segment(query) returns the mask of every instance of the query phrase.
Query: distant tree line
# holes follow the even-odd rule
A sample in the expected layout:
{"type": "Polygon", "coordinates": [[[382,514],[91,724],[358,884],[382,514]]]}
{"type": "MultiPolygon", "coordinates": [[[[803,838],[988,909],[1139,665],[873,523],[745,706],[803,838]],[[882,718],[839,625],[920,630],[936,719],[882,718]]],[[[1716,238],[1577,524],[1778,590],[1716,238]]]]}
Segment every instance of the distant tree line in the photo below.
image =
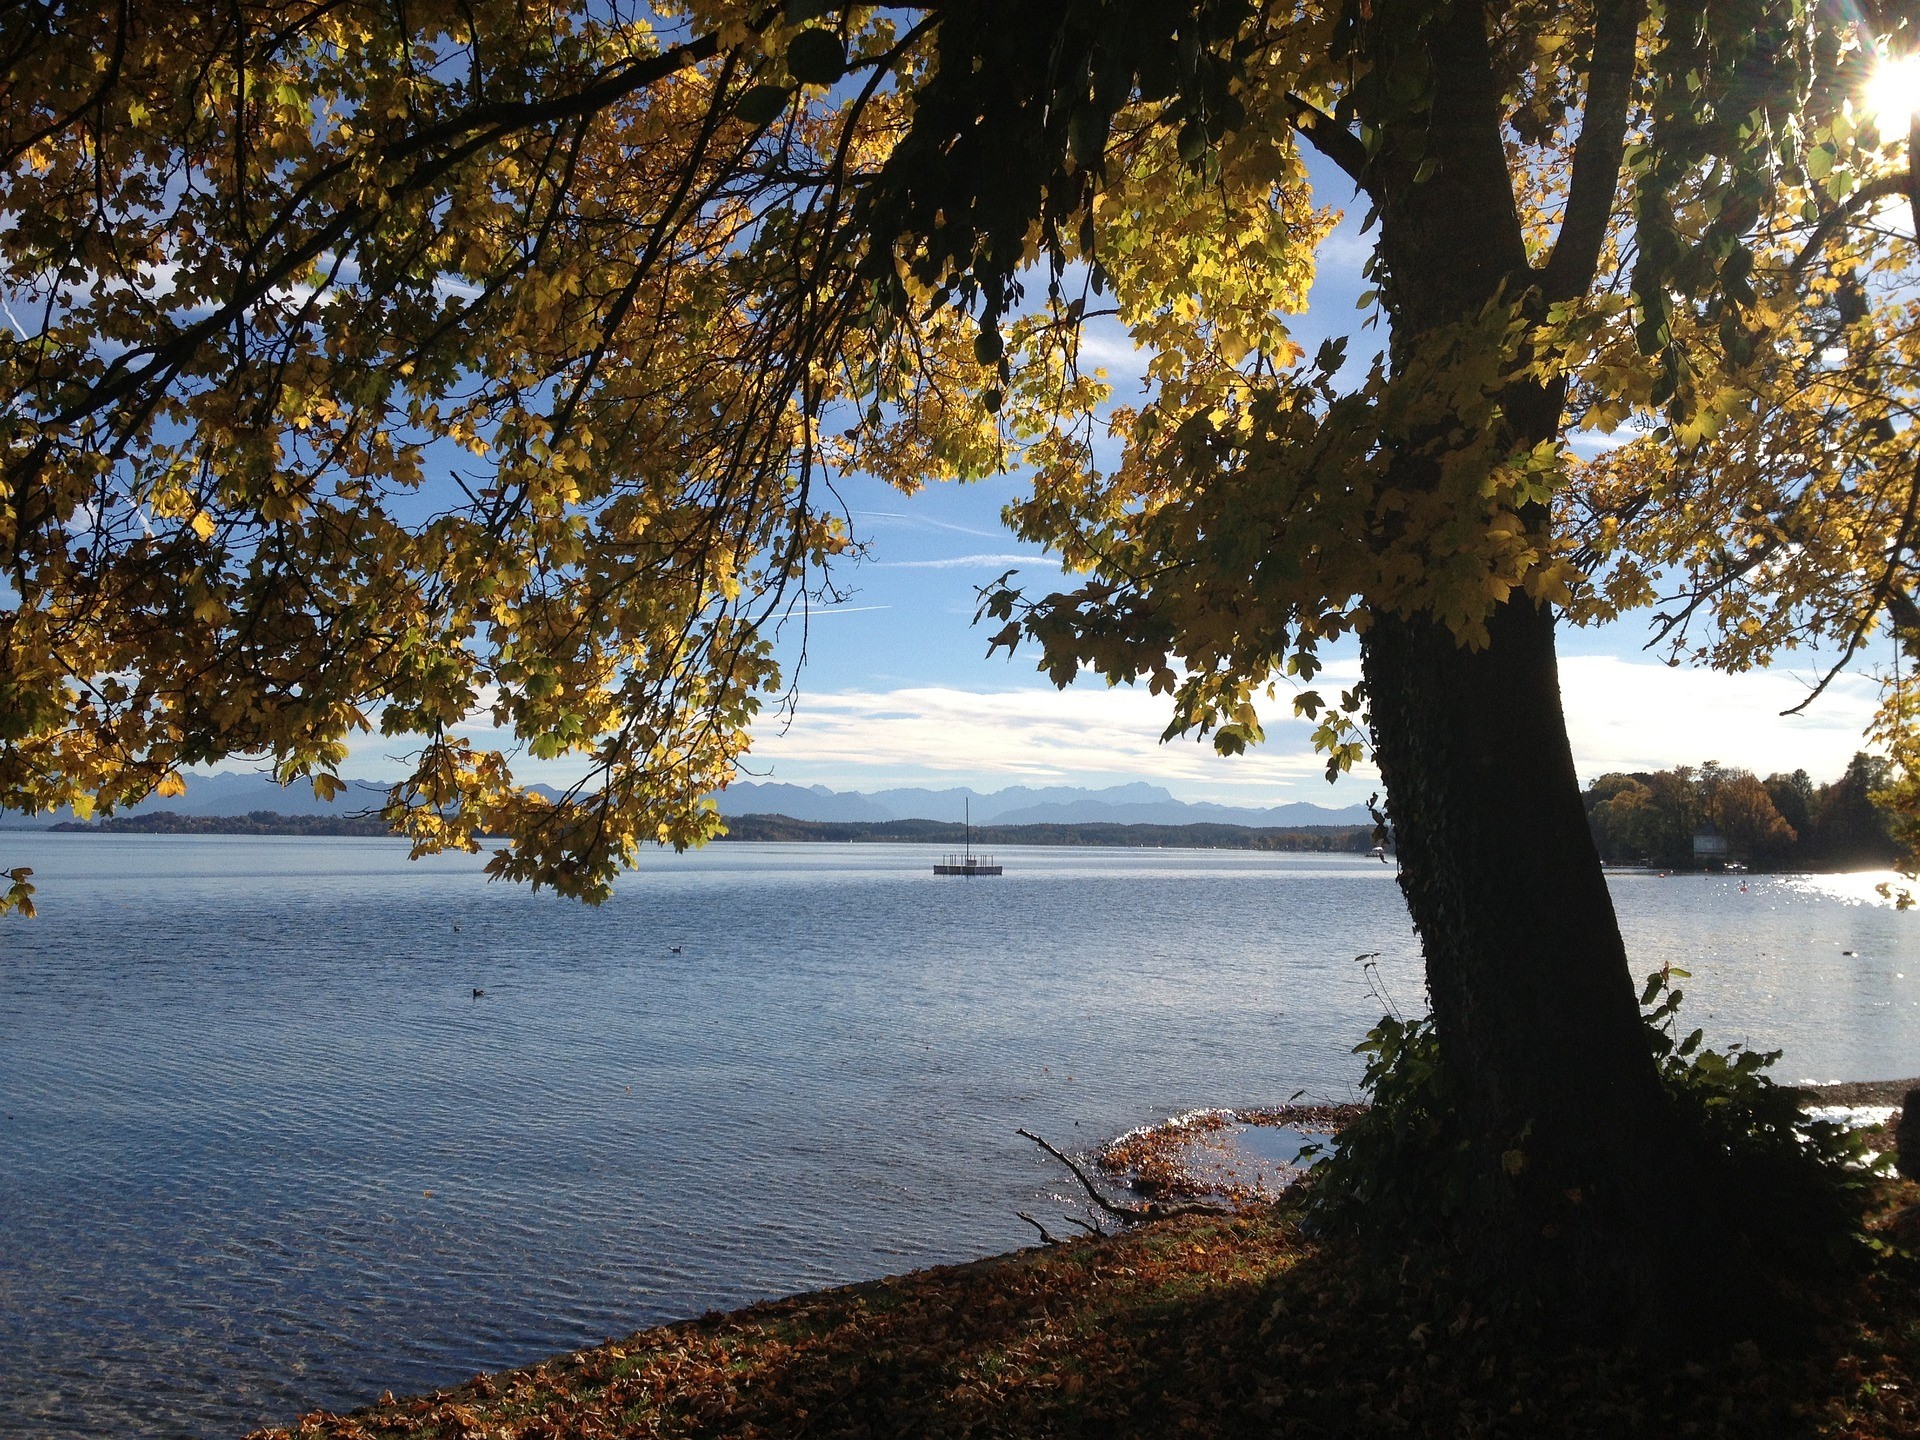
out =
{"type": "Polygon", "coordinates": [[[1804,769],[1759,778],[1749,771],[1713,763],[1662,771],[1604,774],[1593,781],[1583,794],[1589,823],[1603,861],[1683,868],[1694,864],[1694,835],[1709,826],[1725,838],[1733,859],[1770,870],[1836,870],[1893,866],[1903,852],[1892,834],[1889,814],[1875,798],[1892,779],[1888,760],[1857,752],[1840,778],[1817,787],[1804,769]]]}
{"type": "MultiPolygon", "coordinates": [[[[1371,826],[1252,827],[1212,823],[1177,825],[1098,823],[1055,823],[972,827],[973,843],[984,846],[1075,846],[1203,848],[1365,854],[1373,843],[1371,826]]],[[[880,842],[961,844],[967,830],[959,823],[907,818],[882,822],[812,822],[771,813],[727,817],[725,839],[736,841],[777,841],[880,842]]]]}
{"type": "MultiPolygon", "coordinates": [[[[1365,854],[1373,844],[1371,826],[1250,827],[1209,823],[1182,825],[1088,823],[972,827],[973,842],[980,845],[1078,846],[1203,848],[1365,854]]],[[[88,823],[68,822],[49,827],[54,831],[92,833],[273,835],[379,837],[392,834],[379,816],[292,816],[257,810],[242,816],[200,816],[161,811],[88,823]]],[[[811,822],[780,815],[757,814],[727,817],[724,840],[743,841],[880,842],[961,844],[967,832],[962,824],[920,819],[873,822],[811,822]]]]}
{"type": "Polygon", "coordinates": [[[96,823],[66,822],[50,826],[52,831],[69,832],[156,834],[210,834],[385,837],[393,833],[379,816],[284,815],[274,811],[254,811],[242,816],[214,816],[184,815],[170,810],[104,819],[96,823]]]}

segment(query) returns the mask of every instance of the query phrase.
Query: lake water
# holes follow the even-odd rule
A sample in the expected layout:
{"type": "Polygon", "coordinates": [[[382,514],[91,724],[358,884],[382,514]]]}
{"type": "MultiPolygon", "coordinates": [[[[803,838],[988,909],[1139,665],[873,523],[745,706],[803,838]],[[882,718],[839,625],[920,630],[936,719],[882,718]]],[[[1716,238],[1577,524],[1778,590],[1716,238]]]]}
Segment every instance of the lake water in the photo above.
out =
{"type": "MultiPolygon", "coordinates": [[[[1381,1010],[1353,956],[1380,951],[1378,981],[1404,1010],[1420,1003],[1418,956],[1390,868],[1366,859],[1184,851],[1012,850],[1002,880],[935,879],[927,847],[722,845],[689,857],[655,856],[597,911],[485,881],[468,856],[410,865],[393,841],[1,834],[0,861],[34,866],[42,918],[0,922],[0,1435],[234,1436],[257,1424],[436,1386],[709,1308],[1014,1248],[1033,1240],[1016,1208],[1057,1214],[1072,1194],[1053,1164],[1012,1132],[1021,1125],[1076,1148],[1191,1107],[1349,1098],[1360,1067],[1350,1048],[1381,1010]]],[[[1785,1048],[1785,1079],[1887,1078],[1920,1072],[1920,919],[1875,902],[1871,879],[1619,877],[1613,885],[1640,973],[1668,960],[1694,971],[1687,1014],[1713,1037],[1785,1048]]]]}

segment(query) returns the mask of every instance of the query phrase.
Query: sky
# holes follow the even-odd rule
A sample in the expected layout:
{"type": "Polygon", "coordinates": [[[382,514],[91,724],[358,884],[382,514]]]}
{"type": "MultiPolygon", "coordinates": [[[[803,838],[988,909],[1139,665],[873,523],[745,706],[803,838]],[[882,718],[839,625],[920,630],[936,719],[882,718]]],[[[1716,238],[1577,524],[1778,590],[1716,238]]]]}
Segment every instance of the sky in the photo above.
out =
{"type": "MultiPolygon", "coordinates": [[[[845,599],[786,629],[779,648],[798,684],[792,711],[763,715],[742,777],[865,792],[901,785],[968,786],[985,792],[1014,784],[1105,786],[1143,780],[1163,785],[1180,799],[1264,806],[1301,800],[1336,807],[1364,801],[1379,782],[1365,765],[1332,785],[1284,697],[1262,710],[1268,741],[1242,757],[1219,758],[1204,741],[1159,739],[1170,712],[1167,698],[1090,679],[1061,692],[1034,669],[1031,653],[985,655],[990,627],[973,625],[978,588],[1015,566],[1028,586],[1049,589],[1058,565],[1007,531],[1000,510],[1024,491],[1018,475],[964,484],[934,484],[909,497],[863,475],[835,482],[866,556],[835,571],[845,599]]],[[[1804,699],[1821,669],[1815,661],[1737,676],[1668,666],[1647,649],[1650,616],[1640,614],[1592,631],[1561,627],[1562,685],[1575,759],[1584,781],[1612,770],[1648,770],[1712,760],[1761,773],[1804,768],[1818,781],[1836,777],[1861,744],[1878,689],[1870,677],[1843,677],[1803,716],[1780,714],[1804,699]]],[[[1318,202],[1348,210],[1326,247],[1308,309],[1292,327],[1309,354],[1329,336],[1349,335],[1349,371],[1364,368],[1382,333],[1356,305],[1369,244],[1359,233],[1351,183],[1323,168],[1315,173],[1318,202]]],[[[1113,322],[1094,322],[1082,358],[1107,368],[1120,402],[1137,395],[1144,359],[1113,322]]],[[[357,745],[347,770],[381,778],[398,771],[377,740],[357,745]]],[[[1358,679],[1358,650],[1351,642],[1331,652],[1325,683],[1358,679]]],[[[558,768],[516,766],[525,781],[565,781],[558,768]]],[[[475,741],[502,740],[476,730],[475,741]]]]}

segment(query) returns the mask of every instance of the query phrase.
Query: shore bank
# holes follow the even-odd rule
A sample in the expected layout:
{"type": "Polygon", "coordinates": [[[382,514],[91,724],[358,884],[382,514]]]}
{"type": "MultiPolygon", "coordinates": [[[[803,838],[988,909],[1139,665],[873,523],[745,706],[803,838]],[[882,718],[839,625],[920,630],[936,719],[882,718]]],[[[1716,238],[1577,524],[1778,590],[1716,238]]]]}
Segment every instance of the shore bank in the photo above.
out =
{"type": "Polygon", "coordinates": [[[1602,1437],[1651,1435],[1856,1437],[1912,1436],[1920,1426],[1913,1388],[1920,1375],[1920,1325],[1911,1280],[1874,1279],[1833,1298],[1817,1337],[1786,1354],[1763,1355],[1750,1343],[1686,1358],[1578,1348],[1503,1331],[1465,1308],[1438,1309],[1415,1294],[1382,1311],[1377,1279],[1343,1253],[1303,1238],[1284,1204],[1230,1219],[1176,1218],[1105,1239],[1088,1239],[767,1303],[669,1326],[415,1399],[389,1400],[347,1416],[314,1415],[249,1440],[519,1440],[630,1436],[717,1440],[721,1437],[1083,1436],[1602,1437]]]}
{"type": "Polygon", "coordinates": [[[1920,1077],[1898,1080],[1835,1083],[1800,1087],[1816,1097],[1818,1104],[1843,1107],[1892,1106],[1898,1112],[1908,1091],[1920,1088],[1920,1077]]]}
{"type": "MultiPolygon", "coordinates": [[[[1382,1310],[1379,1278],[1339,1247],[1303,1234],[1294,1198],[1225,1216],[1193,1216],[705,1315],[416,1398],[392,1398],[348,1415],[313,1414],[286,1428],[256,1431],[248,1440],[516,1440],[607,1436],[718,1437],[1411,1435],[1436,1436],[1794,1435],[1864,1437],[1920,1435],[1920,1315],[1913,1261],[1885,1261],[1873,1277],[1818,1298],[1819,1335],[1790,1354],[1761,1356],[1749,1342],[1721,1354],[1670,1357],[1529,1343],[1462,1309],[1426,1315],[1432,1300],[1406,1293],[1382,1310]]],[[[1914,1080],[1815,1087],[1813,1101],[1827,1105],[1896,1105],[1914,1080]]],[[[1876,1224],[1920,1198],[1920,1187],[1897,1180],[1885,1185],[1876,1224]]]]}

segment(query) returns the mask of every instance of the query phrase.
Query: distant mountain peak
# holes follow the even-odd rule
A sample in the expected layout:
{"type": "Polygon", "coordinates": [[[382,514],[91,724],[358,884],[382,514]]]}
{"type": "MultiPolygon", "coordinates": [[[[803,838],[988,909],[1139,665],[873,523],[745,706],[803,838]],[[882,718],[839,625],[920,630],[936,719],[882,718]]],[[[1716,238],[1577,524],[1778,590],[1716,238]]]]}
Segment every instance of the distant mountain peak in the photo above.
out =
{"type": "Polygon", "coordinates": [[[1185,824],[1206,822],[1261,827],[1367,824],[1371,818],[1365,806],[1324,807],[1301,801],[1267,807],[1179,801],[1164,786],[1140,781],[1098,788],[1012,785],[985,792],[964,786],[946,788],[898,787],[872,792],[836,792],[825,786],[741,781],[714,796],[723,815],[778,814],[805,821],[959,820],[969,806],[975,824],[1115,823],[1120,824],[1185,824]]]}
{"type": "MultiPolygon", "coordinates": [[[[1302,802],[1266,807],[1179,801],[1162,785],[1139,781],[1104,787],[1010,785],[983,792],[964,786],[941,789],[898,787],[870,793],[836,791],[825,785],[742,780],[713,797],[723,815],[780,814],[796,820],[829,822],[911,820],[959,821],[969,808],[975,824],[1187,824],[1208,822],[1267,828],[1370,823],[1364,805],[1329,808],[1302,802]]],[[[391,782],[348,777],[344,794],[332,804],[318,800],[304,781],[283,788],[266,774],[223,772],[207,775],[188,774],[186,795],[163,800],[155,797],[116,813],[135,816],[167,808],[185,816],[244,816],[260,810],[288,816],[337,816],[378,809],[391,782]]],[[[43,826],[74,818],[60,810],[40,816],[8,816],[7,822],[17,826],[43,826]]],[[[554,799],[560,792],[545,785],[530,787],[554,799]]]]}

